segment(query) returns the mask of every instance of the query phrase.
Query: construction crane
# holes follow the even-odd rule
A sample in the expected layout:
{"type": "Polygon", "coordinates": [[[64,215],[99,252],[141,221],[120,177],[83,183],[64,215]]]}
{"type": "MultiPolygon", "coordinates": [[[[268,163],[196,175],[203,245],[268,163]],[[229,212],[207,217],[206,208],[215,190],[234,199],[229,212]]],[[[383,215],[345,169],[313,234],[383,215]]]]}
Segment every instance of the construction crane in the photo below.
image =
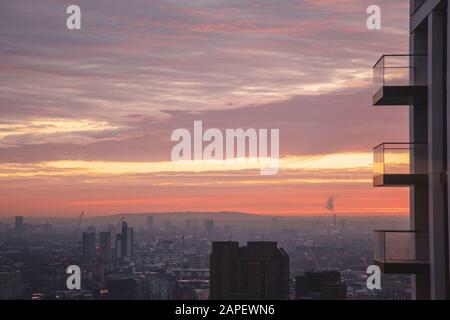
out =
{"type": "Polygon", "coordinates": [[[79,234],[82,221],[85,211],[83,210],[80,214],[78,221],[77,227],[76,227],[74,235],[75,239],[78,239],[79,234]]]}

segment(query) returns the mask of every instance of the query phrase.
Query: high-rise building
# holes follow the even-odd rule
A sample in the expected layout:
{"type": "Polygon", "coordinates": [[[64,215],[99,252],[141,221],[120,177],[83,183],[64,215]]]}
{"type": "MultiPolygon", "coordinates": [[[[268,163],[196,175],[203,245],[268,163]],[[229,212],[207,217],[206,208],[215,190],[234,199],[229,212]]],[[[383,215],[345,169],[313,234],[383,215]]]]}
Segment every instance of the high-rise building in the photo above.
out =
{"type": "Polygon", "coordinates": [[[100,232],[100,257],[104,259],[104,261],[110,261],[111,257],[111,233],[109,232],[100,232]]]}
{"type": "Polygon", "coordinates": [[[134,253],[134,228],[130,227],[128,229],[127,237],[128,235],[127,246],[127,255],[128,257],[132,257],[134,253]]]}
{"type": "Polygon", "coordinates": [[[95,233],[88,232],[84,232],[82,236],[83,259],[88,260],[95,259],[96,257],[96,248],[95,237],[95,233]]]}
{"type": "Polygon", "coordinates": [[[122,223],[121,234],[116,235],[116,248],[117,252],[116,256],[119,258],[123,258],[127,257],[128,258],[133,256],[134,244],[134,229],[130,227],[128,227],[128,225],[124,220],[122,223]]]}
{"type": "Polygon", "coordinates": [[[21,295],[22,284],[21,281],[21,271],[0,271],[0,300],[8,300],[19,299],[21,295]]]}
{"type": "Polygon", "coordinates": [[[206,232],[208,236],[212,236],[214,231],[214,220],[210,219],[211,220],[205,220],[205,226],[206,232]]]}
{"type": "Polygon", "coordinates": [[[22,216],[16,216],[15,219],[15,233],[18,234],[23,234],[24,232],[24,217],[22,216]]]}
{"type": "Polygon", "coordinates": [[[127,252],[128,246],[128,239],[129,241],[128,232],[128,226],[127,222],[123,221],[121,227],[121,233],[120,237],[121,245],[121,257],[126,257],[128,256],[127,252]]]}
{"type": "Polygon", "coordinates": [[[317,272],[306,272],[304,276],[299,276],[295,278],[295,295],[296,299],[303,300],[345,300],[347,297],[347,289],[346,285],[342,283],[340,273],[337,271],[319,271],[317,272]]]}
{"type": "Polygon", "coordinates": [[[405,143],[383,143],[374,148],[375,169],[373,182],[375,187],[408,187],[410,191],[410,230],[383,230],[375,231],[375,244],[374,261],[385,273],[408,274],[412,275],[413,299],[450,299],[449,240],[449,216],[450,192],[448,175],[450,170],[450,83],[447,79],[447,73],[450,68],[450,51],[448,46],[450,19],[448,13],[448,1],[440,0],[410,0],[409,54],[383,55],[374,66],[374,84],[373,105],[378,106],[409,106],[409,141],[405,143]]]}
{"type": "Polygon", "coordinates": [[[114,243],[115,243],[116,231],[116,227],[112,224],[108,224],[106,228],[106,231],[110,233],[111,235],[111,242],[114,243]]]}
{"type": "Polygon", "coordinates": [[[240,299],[260,299],[285,300],[289,299],[289,256],[282,248],[278,248],[276,242],[248,242],[246,246],[239,247],[239,242],[213,242],[212,247],[212,253],[210,257],[210,298],[219,300],[240,299]]]}
{"type": "Polygon", "coordinates": [[[148,230],[152,230],[154,227],[154,216],[152,215],[148,216],[147,215],[146,225],[148,230]]]}

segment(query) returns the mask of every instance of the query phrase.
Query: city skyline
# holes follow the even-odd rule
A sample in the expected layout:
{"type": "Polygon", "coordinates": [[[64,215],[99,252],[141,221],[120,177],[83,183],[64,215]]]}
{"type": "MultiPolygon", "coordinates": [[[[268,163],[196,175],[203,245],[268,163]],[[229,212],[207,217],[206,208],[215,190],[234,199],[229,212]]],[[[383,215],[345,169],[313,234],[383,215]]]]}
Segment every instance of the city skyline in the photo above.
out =
{"type": "Polygon", "coordinates": [[[0,3],[0,258],[0,300],[165,300],[155,305],[169,315],[210,317],[260,315],[285,318],[293,314],[285,306],[313,300],[447,300],[450,296],[449,267],[450,84],[446,78],[450,69],[448,0],[382,0],[375,4],[368,0],[187,0],[79,1],[75,5],[64,0],[19,0],[0,3]]]}

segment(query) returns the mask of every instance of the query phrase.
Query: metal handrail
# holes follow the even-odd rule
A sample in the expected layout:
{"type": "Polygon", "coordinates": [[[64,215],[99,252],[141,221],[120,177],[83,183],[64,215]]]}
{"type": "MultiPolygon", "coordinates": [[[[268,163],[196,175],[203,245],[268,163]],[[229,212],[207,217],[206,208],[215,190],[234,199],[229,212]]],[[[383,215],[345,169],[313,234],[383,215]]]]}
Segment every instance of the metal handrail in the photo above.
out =
{"type": "Polygon", "coordinates": [[[403,57],[410,56],[408,57],[421,56],[428,56],[428,54],[383,54],[377,61],[373,66],[374,69],[383,58],[387,57],[403,57]]]}
{"type": "Polygon", "coordinates": [[[423,234],[427,234],[429,233],[425,231],[411,230],[373,230],[373,232],[384,233],[412,233],[423,234]]]}
{"type": "MultiPolygon", "coordinates": [[[[417,142],[384,142],[374,147],[373,146],[373,150],[377,149],[385,145],[427,145],[427,143],[417,142]]],[[[388,148],[391,149],[407,149],[405,148],[388,148]]]]}

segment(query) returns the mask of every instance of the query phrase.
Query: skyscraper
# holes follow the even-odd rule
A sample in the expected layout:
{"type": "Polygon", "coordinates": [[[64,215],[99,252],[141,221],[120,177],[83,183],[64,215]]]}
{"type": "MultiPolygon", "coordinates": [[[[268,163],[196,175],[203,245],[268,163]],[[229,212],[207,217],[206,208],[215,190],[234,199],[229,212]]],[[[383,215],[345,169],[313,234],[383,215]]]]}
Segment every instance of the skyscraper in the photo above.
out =
{"type": "Polygon", "coordinates": [[[127,244],[127,257],[132,257],[134,253],[134,228],[130,227],[128,229],[127,237],[128,235],[127,244]]]}
{"type": "Polygon", "coordinates": [[[214,227],[214,220],[210,219],[211,220],[205,220],[205,227],[207,235],[211,237],[213,235],[214,227]]]}
{"type": "Polygon", "coordinates": [[[116,235],[116,243],[117,257],[120,258],[128,258],[133,256],[134,244],[134,229],[130,227],[128,227],[128,225],[124,220],[122,223],[121,234],[116,235]]]}
{"type": "Polygon", "coordinates": [[[450,299],[449,260],[449,214],[450,192],[448,175],[450,171],[450,83],[447,79],[447,73],[450,68],[450,51],[448,46],[450,19],[448,15],[448,1],[440,0],[410,0],[410,48],[408,54],[383,55],[374,66],[374,84],[373,105],[378,106],[409,106],[409,142],[383,143],[374,148],[375,173],[373,181],[375,187],[408,187],[410,191],[410,230],[375,230],[375,245],[374,262],[386,273],[412,274],[413,299],[450,299]],[[403,159],[401,164],[394,159],[403,159]]]}
{"type": "Polygon", "coordinates": [[[111,258],[111,233],[109,232],[100,232],[100,257],[104,259],[104,261],[109,261],[111,258]]]}
{"type": "Polygon", "coordinates": [[[88,260],[95,259],[96,257],[95,233],[85,232],[84,232],[82,236],[83,257],[84,260],[88,260]]]}
{"type": "Polygon", "coordinates": [[[128,234],[128,226],[127,222],[123,221],[121,227],[121,233],[120,237],[121,245],[121,257],[126,257],[128,256],[127,252],[128,246],[128,239],[129,241],[128,234]]]}
{"type": "Polygon", "coordinates": [[[219,300],[240,299],[261,299],[265,300],[270,299],[274,300],[289,299],[289,256],[282,248],[278,248],[276,242],[248,242],[247,246],[239,247],[239,242],[213,242],[212,253],[210,257],[210,298],[219,300]]]}
{"type": "Polygon", "coordinates": [[[148,230],[152,230],[154,226],[154,216],[152,215],[148,216],[147,217],[146,223],[147,229],[148,230]]]}
{"type": "Polygon", "coordinates": [[[16,216],[15,219],[15,233],[18,234],[23,234],[24,232],[24,220],[23,216],[16,216]]]}

